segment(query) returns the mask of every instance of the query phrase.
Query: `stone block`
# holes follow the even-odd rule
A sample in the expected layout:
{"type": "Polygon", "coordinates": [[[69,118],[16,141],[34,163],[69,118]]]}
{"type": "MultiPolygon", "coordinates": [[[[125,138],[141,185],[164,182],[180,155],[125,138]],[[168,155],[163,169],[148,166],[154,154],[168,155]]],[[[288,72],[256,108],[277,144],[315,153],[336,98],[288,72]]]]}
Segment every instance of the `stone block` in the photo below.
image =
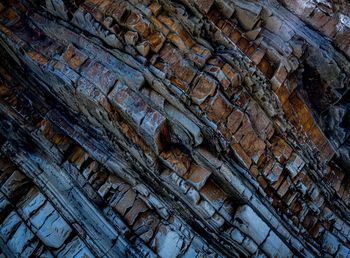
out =
{"type": "Polygon", "coordinates": [[[228,129],[231,134],[235,134],[240,126],[244,116],[243,112],[238,109],[233,109],[233,110],[229,116],[228,116],[227,120],[227,124],[226,124],[228,129]]]}
{"type": "Polygon", "coordinates": [[[250,58],[253,62],[256,66],[257,65],[261,62],[265,55],[266,51],[266,50],[259,48],[257,48],[250,56],[250,58]]]}
{"type": "Polygon", "coordinates": [[[86,258],[94,257],[84,243],[80,238],[76,236],[70,242],[65,245],[63,249],[62,249],[57,253],[57,257],[61,258],[65,257],[69,257],[86,258]]]}
{"type": "Polygon", "coordinates": [[[236,13],[237,18],[241,25],[245,30],[252,30],[260,18],[260,13],[262,9],[261,7],[251,5],[251,9],[248,10],[237,7],[236,10],[235,15],[236,13]]]}
{"type": "Polygon", "coordinates": [[[76,145],[77,146],[74,146],[68,158],[68,161],[72,163],[79,169],[85,161],[89,158],[89,154],[83,150],[80,146],[76,145]]]}
{"type": "Polygon", "coordinates": [[[259,105],[254,101],[250,101],[248,106],[247,108],[247,112],[249,116],[251,123],[253,127],[256,131],[259,137],[264,140],[267,139],[272,136],[274,130],[273,125],[271,121],[259,105]]]}
{"type": "Polygon", "coordinates": [[[231,84],[229,80],[226,76],[225,74],[219,66],[209,65],[207,65],[204,70],[208,73],[210,74],[218,80],[224,91],[230,93],[229,88],[231,84]]]}
{"type": "Polygon", "coordinates": [[[129,29],[133,30],[137,32],[144,38],[148,36],[150,32],[150,22],[144,19],[141,14],[137,13],[133,11],[134,12],[131,12],[127,18],[125,23],[129,29]]]}
{"type": "Polygon", "coordinates": [[[144,41],[136,45],[136,48],[139,53],[144,57],[146,57],[148,54],[150,50],[150,45],[148,41],[144,41]]]}
{"type": "MultiPolygon", "coordinates": [[[[252,30],[251,30],[245,33],[244,32],[244,36],[250,41],[252,41],[256,40],[259,35],[261,31],[261,28],[257,28],[252,30]]],[[[251,56],[252,52],[251,54],[248,54],[248,56],[251,56]]]]}
{"type": "Polygon", "coordinates": [[[187,57],[192,61],[198,66],[202,68],[210,57],[211,57],[211,53],[210,50],[206,49],[207,48],[200,46],[202,45],[194,45],[191,49],[191,53],[187,54],[187,57]]]}
{"type": "Polygon", "coordinates": [[[234,6],[231,4],[223,0],[216,0],[215,2],[220,12],[226,18],[231,18],[235,10],[234,6]]]}
{"type": "Polygon", "coordinates": [[[199,200],[200,200],[200,196],[199,192],[195,189],[196,188],[190,187],[187,192],[186,195],[194,204],[198,204],[199,200]]]}
{"type": "Polygon", "coordinates": [[[118,82],[118,83],[108,96],[108,98],[113,105],[119,108],[123,115],[130,119],[134,124],[139,126],[144,118],[148,107],[147,103],[142,99],[134,92],[130,89],[124,84],[118,82]]]}
{"type": "Polygon", "coordinates": [[[250,168],[251,164],[252,164],[252,160],[251,159],[244,150],[239,143],[235,143],[233,140],[230,145],[232,148],[234,152],[236,157],[240,160],[240,162],[246,166],[246,168],[250,168]]]}
{"type": "Polygon", "coordinates": [[[280,164],[276,162],[272,167],[272,168],[268,170],[264,169],[265,175],[266,175],[266,179],[271,183],[273,183],[277,182],[282,173],[283,169],[283,168],[280,164]]]}
{"type": "Polygon", "coordinates": [[[258,137],[254,131],[250,128],[244,127],[248,129],[246,132],[243,128],[239,129],[234,136],[236,140],[240,134],[243,134],[240,139],[239,142],[241,146],[247,155],[257,164],[260,157],[264,151],[266,146],[266,144],[258,137]]]}
{"type": "Polygon", "coordinates": [[[125,219],[128,224],[129,225],[133,225],[135,222],[140,213],[146,212],[148,209],[145,203],[141,200],[137,198],[133,204],[132,208],[128,210],[128,211],[125,216],[125,219]]]}
{"type": "Polygon", "coordinates": [[[157,111],[152,108],[139,96],[133,91],[129,88],[123,83],[118,82],[117,84],[109,94],[108,99],[114,107],[116,107],[123,117],[129,121],[130,123],[139,128],[140,133],[142,133],[145,139],[157,152],[161,151],[163,146],[163,142],[166,138],[166,133],[167,123],[166,118],[157,111]]]}
{"type": "Polygon", "coordinates": [[[285,81],[287,77],[288,74],[286,68],[285,69],[284,65],[280,64],[276,71],[271,80],[272,85],[272,89],[275,91],[277,91],[285,81]]]}
{"type": "Polygon", "coordinates": [[[181,125],[181,127],[172,128],[174,129],[174,133],[178,135],[179,137],[183,139],[184,143],[186,142],[191,144],[192,145],[197,146],[201,144],[203,140],[203,135],[200,128],[190,119],[183,113],[174,106],[168,103],[164,103],[164,110],[165,112],[172,121],[177,123],[181,125]]]}
{"type": "Polygon", "coordinates": [[[270,228],[262,220],[252,209],[252,208],[247,205],[243,205],[238,208],[234,218],[234,225],[238,227],[238,229],[249,236],[259,245],[265,240],[268,235],[270,228]]]}
{"type": "Polygon", "coordinates": [[[343,245],[340,245],[338,252],[337,252],[335,257],[338,258],[346,258],[350,256],[350,249],[347,247],[343,245]]]}
{"type": "Polygon", "coordinates": [[[205,200],[201,200],[198,204],[198,208],[203,211],[203,216],[207,219],[213,216],[215,212],[215,210],[213,206],[208,202],[205,200]]]}
{"type": "Polygon", "coordinates": [[[150,45],[151,50],[156,53],[160,52],[159,51],[162,47],[165,41],[165,39],[164,35],[160,32],[155,32],[148,36],[148,40],[150,45]]]}
{"type": "Polygon", "coordinates": [[[291,155],[293,150],[292,149],[285,141],[284,139],[278,136],[274,136],[271,140],[272,144],[272,152],[275,158],[282,164],[283,164],[288,160],[291,155]]]}
{"type": "Polygon", "coordinates": [[[203,197],[217,210],[219,210],[223,205],[228,196],[212,179],[209,179],[206,183],[201,189],[200,192],[203,197]]]}
{"type": "Polygon", "coordinates": [[[325,25],[321,28],[320,29],[327,37],[332,38],[333,38],[337,31],[338,20],[335,16],[331,17],[325,25]]]}
{"type": "Polygon", "coordinates": [[[167,226],[163,225],[161,225],[158,230],[157,234],[156,234],[154,239],[153,242],[154,249],[158,255],[162,258],[176,258],[179,254],[181,250],[183,244],[183,240],[178,233],[167,226]]]}
{"type": "Polygon", "coordinates": [[[129,45],[135,46],[137,42],[139,37],[138,38],[138,33],[133,31],[127,31],[124,35],[125,42],[129,45]]]}
{"type": "Polygon", "coordinates": [[[20,205],[20,212],[23,218],[26,220],[30,218],[32,214],[36,212],[45,202],[46,201],[46,197],[36,189],[34,188],[32,188],[28,193],[25,198],[24,202],[20,205]]]}
{"type": "Polygon", "coordinates": [[[21,223],[14,233],[11,238],[7,243],[7,245],[12,252],[12,254],[18,257],[20,257],[20,256],[25,249],[26,247],[29,243],[34,237],[34,235],[27,226],[23,223],[21,223]]]}
{"type": "Polygon", "coordinates": [[[200,190],[204,185],[207,181],[210,175],[211,175],[211,171],[210,171],[206,168],[205,167],[193,164],[191,164],[191,166],[187,176],[185,178],[187,181],[197,189],[200,190]]]}
{"type": "Polygon", "coordinates": [[[244,239],[244,235],[236,228],[234,228],[230,233],[230,237],[236,242],[240,244],[242,244],[244,239]]]}
{"type": "Polygon", "coordinates": [[[64,60],[68,63],[69,67],[73,69],[74,70],[78,70],[81,66],[88,58],[88,56],[81,51],[76,48],[71,44],[69,44],[65,51],[62,55],[63,60],[64,60]]]}
{"type": "Polygon", "coordinates": [[[230,65],[226,63],[222,68],[222,71],[225,75],[230,83],[230,84],[231,85],[226,88],[224,88],[225,93],[230,97],[236,92],[239,90],[241,83],[241,78],[240,74],[233,69],[230,65]]]}
{"type": "Polygon", "coordinates": [[[154,234],[156,230],[159,223],[159,220],[157,216],[153,213],[149,212],[145,212],[140,215],[133,226],[133,230],[137,236],[138,234],[140,238],[147,243],[150,241],[154,234]]]}
{"type": "Polygon", "coordinates": [[[153,2],[149,7],[151,11],[153,14],[153,15],[157,16],[160,12],[162,8],[162,6],[156,2],[153,2]]]}
{"type": "Polygon", "coordinates": [[[249,237],[245,237],[244,241],[243,241],[242,245],[250,254],[254,254],[256,253],[258,249],[258,245],[250,238],[249,237]]]}
{"type": "Polygon", "coordinates": [[[170,33],[167,38],[171,43],[175,45],[177,49],[179,49],[181,53],[185,53],[188,52],[188,48],[185,43],[181,38],[180,36],[174,33],[170,33]]]}
{"type": "Polygon", "coordinates": [[[233,99],[234,103],[242,109],[246,109],[247,106],[251,100],[252,99],[248,92],[244,88],[236,95],[235,95],[233,99]]]}
{"type": "Polygon", "coordinates": [[[282,26],[282,20],[281,20],[277,17],[273,15],[271,16],[270,16],[265,19],[264,18],[265,26],[265,27],[272,32],[276,33],[277,34],[279,33],[282,26]]]}
{"type": "Polygon", "coordinates": [[[271,65],[267,58],[265,57],[263,57],[258,65],[259,70],[266,76],[270,79],[271,78],[273,74],[273,70],[271,65]]]}
{"type": "Polygon", "coordinates": [[[265,241],[262,246],[262,249],[266,252],[269,257],[293,257],[293,253],[292,252],[283,242],[275,233],[271,231],[269,234],[269,235],[265,241]]]}
{"type": "Polygon", "coordinates": [[[220,215],[218,214],[220,213],[214,213],[214,214],[211,218],[211,220],[213,223],[217,228],[221,228],[224,224],[225,222],[224,218],[220,215]]]}
{"type": "Polygon", "coordinates": [[[184,177],[190,167],[190,161],[188,158],[180,149],[176,148],[172,148],[172,149],[164,151],[160,154],[161,157],[166,165],[171,169],[176,172],[179,176],[184,177]]]}
{"type": "Polygon", "coordinates": [[[137,195],[136,194],[132,189],[129,189],[129,190],[125,192],[119,201],[113,205],[113,208],[122,216],[124,216],[126,212],[133,204],[137,195]]]}
{"type": "Polygon", "coordinates": [[[140,126],[143,134],[146,140],[146,141],[150,142],[152,146],[158,154],[164,147],[164,146],[168,139],[168,134],[167,119],[162,114],[155,110],[150,107],[149,107],[142,121],[141,126],[140,126]]]}
{"type": "Polygon", "coordinates": [[[287,177],[278,189],[277,193],[281,198],[286,194],[289,189],[291,185],[291,182],[289,178],[287,177]]]}
{"type": "Polygon", "coordinates": [[[201,146],[201,147],[196,148],[196,150],[201,159],[203,159],[207,162],[206,163],[218,169],[222,166],[223,162],[222,160],[218,159],[218,157],[217,157],[206,148],[201,146]]]}
{"type": "Polygon", "coordinates": [[[117,74],[109,70],[99,63],[97,62],[89,61],[83,65],[81,69],[81,75],[85,77],[86,79],[92,83],[98,88],[106,95],[107,95],[109,91],[110,91],[115,84],[117,80],[117,74]]]}
{"type": "Polygon", "coordinates": [[[338,249],[340,244],[338,239],[331,233],[328,231],[327,230],[324,234],[322,242],[322,249],[326,252],[333,255],[337,252],[338,249]]]}
{"type": "Polygon", "coordinates": [[[198,76],[198,80],[196,84],[193,88],[191,94],[191,98],[194,103],[198,105],[202,104],[206,99],[214,94],[217,87],[217,82],[205,74],[201,74],[198,76]]]}
{"type": "Polygon", "coordinates": [[[185,60],[183,58],[178,51],[177,51],[169,45],[164,45],[166,46],[162,48],[160,52],[160,56],[164,61],[168,63],[175,76],[181,80],[182,80],[189,85],[194,78],[196,74],[196,70],[185,60]]]}
{"type": "Polygon", "coordinates": [[[279,100],[282,105],[287,101],[291,94],[286,84],[285,83],[281,85],[276,91],[277,92],[275,92],[279,100]]]}
{"type": "Polygon", "coordinates": [[[15,232],[17,228],[18,228],[22,221],[18,214],[14,211],[12,211],[4,220],[1,224],[0,231],[0,237],[1,237],[3,241],[7,242],[15,232]]]}
{"type": "Polygon", "coordinates": [[[194,0],[195,4],[198,6],[199,10],[203,12],[205,14],[207,14],[209,11],[214,2],[214,0],[194,0]]]}
{"type": "Polygon", "coordinates": [[[238,48],[244,53],[246,53],[246,52],[250,46],[249,42],[245,37],[241,37],[241,38],[237,44],[238,48]]]}
{"type": "Polygon", "coordinates": [[[3,4],[2,4],[1,8],[2,14],[1,14],[4,20],[6,25],[9,26],[13,25],[20,21],[20,17],[14,9],[9,7],[10,8],[5,8],[3,4]]]}
{"type": "Polygon", "coordinates": [[[286,165],[286,168],[289,172],[292,178],[294,178],[303,168],[305,164],[304,160],[298,155],[295,153],[293,153],[291,158],[289,160],[286,165]]]}
{"type": "Polygon", "coordinates": [[[17,170],[15,170],[12,174],[5,182],[1,187],[2,193],[4,193],[10,200],[14,200],[21,197],[28,189],[29,185],[29,178],[28,178],[21,172],[17,170]]]}
{"type": "Polygon", "coordinates": [[[209,119],[217,124],[221,122],[225,122],[227,118],[230,114],[232,110],[232,106],[229,102],[223,95],[218,92],[213,98],[208,106],[207,113],[209,119]]]}
{"type": "Polygon", "coordinates": [[[41,241],[47,246],[55,248],[59,248],[64,242],[68,237],[72,231],[71,227],[70,227],[49,202],[46,202],[44,206],[41,207],[37,213],[36,213],[29,219],[31,224],[31,228],[36,234],[41,241]]]}

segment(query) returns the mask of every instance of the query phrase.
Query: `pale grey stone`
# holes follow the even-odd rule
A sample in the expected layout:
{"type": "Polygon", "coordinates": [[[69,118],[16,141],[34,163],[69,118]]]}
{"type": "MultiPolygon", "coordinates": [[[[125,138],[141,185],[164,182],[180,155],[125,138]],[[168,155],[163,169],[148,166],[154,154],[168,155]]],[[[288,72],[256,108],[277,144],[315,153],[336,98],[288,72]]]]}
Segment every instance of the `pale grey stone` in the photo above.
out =
{"type": "Polygon", "coordinates": [[[336,237],[331,233],[327,231],[326,231],[323,238],[322,246],[323,250],[324,250],[332,255],[336,253],[340,244],[336,237]]]}
{"type": "Polygon", "coordinates": [[[183,240],[178,233],[172,230],[168,227],[167,226],[161,225],[157,233],[153,242],[154,247],[158,255],[163,258],[173,258],[177,257],[181,250],[183,244],[183,240]]]}
{"type": "Polygon", "coordinates": [[[39,211],[30,218],[31,225],[33,230],[37,235],[40,240],[46,245],[50,247],[57,248],[61,246],[72,231],[71,227],[67,224],[51,204],[47,202],[39,211]]]}
{"type": "Polygon", "coordinates": [[[241,231],[251,237],[257,244],[261,244],[266,238],[270,230],[270,228],[262,220],[252,209],[252,208],[247,205],[244,205],[239,207],[234,218],[234,225],[238,227],[241,231]]]}
{"type": "Polygon", "coordinates": [[[301,170],[302,170],[305,164],[304,160],[298,155],[294,153],[293,155],[287,163],[286,167],[290,173],[293,179],[301,170]]]}
{"type": "Polygon", "coordinates": [[[200,199],[200,195],[197,190],[192,187],[189,187],[191,188],[187,191],[186,196],[188,196],[193,203],[196,204],[198,203],[200,199]]]}
{"type": "Polygon", "coordinates": [[[206,218],[208,218],[214,215],[215,211],[214,207],[207,201],[203,200],[201,200],[198,205],[204,212],[206,214],[206,218]]]}
{"type": "Polygon", "coordinates": [[[258,249],[258,246],[251,238],[247,237],[246,237],[243,242],[242,245],[250,254],[254,254],[258,249]]]}
{"type": "Polygon", "coordinates": [[[59,252],[57,255],[58,258],[75,257],[83,258],[84,257],[88,258],[93,257],[95,256],[91,254],[91,253],[87,248],[80,238],[76,237],[70,242],[61,250],[59,252]]]}
{"type": "Polygon", "coordinates": [[[236,228],[235,228],[231,231],[230,235],[233,240],[240,244],[242,243],[244,239],[244,235],[242,235],[242,233],[236,228]]]}
{"type": "Polygon", "coordinates": [[[271,257],[292,257],[293,255],[293,253],[291,251],[282,241],[274,232],[270,231],[269,235],[262,245],[262,249],[271,257]]]}
{"type": "Polygon", "coordinates": [[[21,214],[23,217],[26,220],[43,205],[46,200],[46,197],[36,189],[32,189],[27,195],[28,196],[25,202],[22,204],[20,208],[21,214]]]}
{"type": "Polygon", "coordinates": [[[21,222],[22,221],[21,219],[15,211],[12,211],[6,218],[3,222],[0,227],[0,232],[1,238],[5,241],[7,241],[13,233],[14,233],[21,222]]]}
{"type": "Polygon", "coordinates": [[[337,252],[335,257],[338,258],[346,258],[350,256],[350,249],[343,245],[340,245],[338,252],[337,252]]]}
{"type": "Polygon", "coordinates": [[[7,245],[16,256],[20,256],[21,252],[22,253],[29,242],[35,236],[23,222],[17,229],[13,236],[11,238],[8,242],[7,245]]]}

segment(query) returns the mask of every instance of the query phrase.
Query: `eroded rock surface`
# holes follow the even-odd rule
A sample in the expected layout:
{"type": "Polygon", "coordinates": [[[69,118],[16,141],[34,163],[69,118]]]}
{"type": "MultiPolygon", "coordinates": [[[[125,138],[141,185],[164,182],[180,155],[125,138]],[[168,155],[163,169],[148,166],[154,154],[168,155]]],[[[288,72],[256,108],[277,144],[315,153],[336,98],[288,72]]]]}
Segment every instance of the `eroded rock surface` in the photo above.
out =
{"type": "Polygon", "coordinates": [[[170,1],[53,0],[12,0],[0,2],[0,156],[0,257],[350,257],[350,103],[349,99],[350,65],[350,5],[347,1],[323,0],[274,1],[211,0],[170,1]]]}

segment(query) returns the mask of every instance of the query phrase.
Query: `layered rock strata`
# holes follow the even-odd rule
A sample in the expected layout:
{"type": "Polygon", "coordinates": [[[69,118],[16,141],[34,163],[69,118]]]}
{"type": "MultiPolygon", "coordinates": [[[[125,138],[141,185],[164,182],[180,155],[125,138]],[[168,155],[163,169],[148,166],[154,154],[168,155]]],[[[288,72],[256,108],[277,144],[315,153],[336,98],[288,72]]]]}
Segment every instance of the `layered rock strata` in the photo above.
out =
{"type": "Polygon", "coordinates": [[[345,1],[316,0],[292,1],[191,0],[187,1],[36,0],[11,0],[0,3],[0,221],[0,255],[7,257],[350,257],[350,179],[349,101],[350,55],[350,4],[345,1]]]}

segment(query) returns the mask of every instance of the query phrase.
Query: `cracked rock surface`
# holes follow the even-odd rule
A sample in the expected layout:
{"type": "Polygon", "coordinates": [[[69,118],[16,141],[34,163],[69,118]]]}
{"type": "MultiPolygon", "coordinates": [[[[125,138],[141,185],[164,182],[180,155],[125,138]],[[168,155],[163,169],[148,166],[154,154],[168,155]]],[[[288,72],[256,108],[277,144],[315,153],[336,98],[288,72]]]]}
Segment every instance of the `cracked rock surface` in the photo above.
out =
{"type": "Polygon", "coordinates": [[[153,0],[8,0],[0,1],[0,257],[312,257],[350,257],[350,3],[344,0],[153,0]]]}

